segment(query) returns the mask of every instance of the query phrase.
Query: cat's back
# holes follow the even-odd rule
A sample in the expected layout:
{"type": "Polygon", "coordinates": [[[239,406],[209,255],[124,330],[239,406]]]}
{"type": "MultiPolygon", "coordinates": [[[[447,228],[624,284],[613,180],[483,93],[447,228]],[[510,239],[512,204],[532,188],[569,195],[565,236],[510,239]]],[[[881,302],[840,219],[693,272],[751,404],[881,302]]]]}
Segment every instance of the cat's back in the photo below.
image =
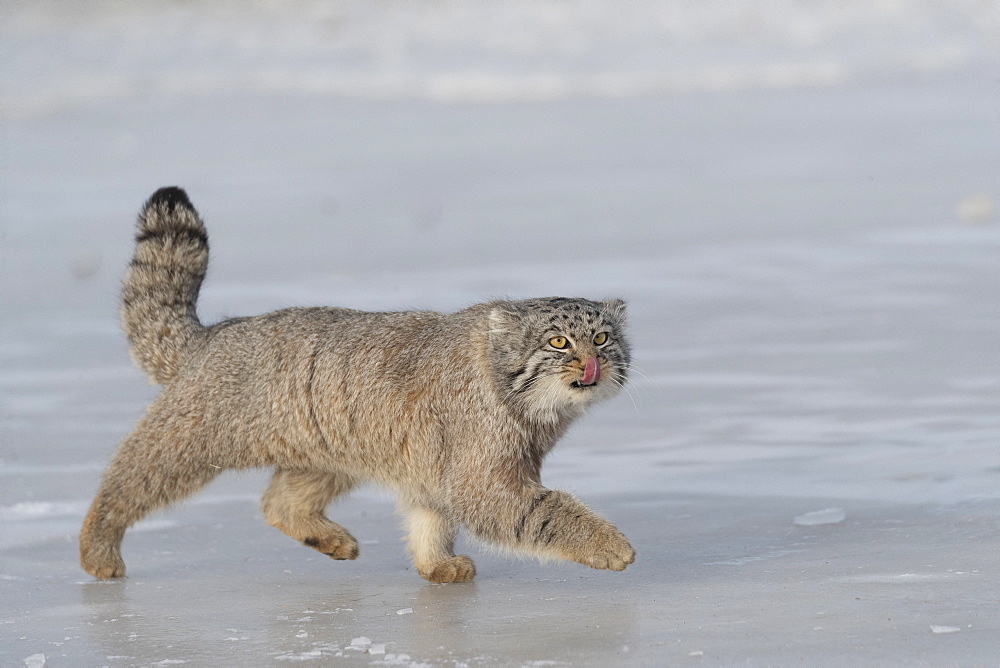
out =
{"type": "Polygon", "coordinates": [[[486,331],[480,316],[466,313],[445,314],[431,311],[367,312],[319,308],[277,312],[252,323],[234,325],[232,334],[241,346],[258,349],[247,354],[258,362],[242,365],[246,379],[233,387],[246,414],[269,414],[268,425],[301,425],[300,440],[318,437],[324,453],[355,474],[393,484],[413,477],[408,489],[427,485],[426,475],[441,473],[444,458],[455,434],[465,431],[469,422],[480,422],[491,405],[491,387],[484,354],[486,331]],[[249,336],[238,337],[239,327],[245,327],[249,336]]]}
{"type": "Polygon", "coordinates": [[[333,377],[355,388],[372,385],[388,388],[432,384],[479,363],[484,335],[481,314],[468,310],[450,314],[428,311],[373,312],[334,307],[300,307],[279,310],[258,316],[224,321],[211,327],[204,346],[191,360],[188,371],[204,378],[220,373],[247,391],[246,382],[273,385],[275,376],[288,377],[319,374],[333,377]]]}
{"type": "Polygon", "coordinates": [[[320,369],[329,370],[329,375],[358,389],[365,388],[383,398],[409,401],[413,395],[452,394],[479,377],[484,359],[485,332],[480,319],[465,312],[447,314],[431,311],[404,311],[400,312],[354,313],[326,329],[316,348],[320,369]]]}
{"type": "Polygon", "coordinates": [[[202,415],[204,425],[230,424],[231,440],[252,442],[289,437],[302,441],[311,440],[317,429],[326,435],[326,440],[350,445],[361,439],[393,442],[406,436],[415,444],[426,439],[415,434],[437,432],[440,420],[454,420],[457,414],[452,406],[460,395],[466,407],[484,403],[481,345],[476,317],[427,311],[369,312],[329,307],[284,309],[259,316],[229,320],[213,326],[203,346],[192,355],[155,403],[163,415],[202,415]],[[393,428],[402,423],[409,424],[408,433],[393,428]]]}

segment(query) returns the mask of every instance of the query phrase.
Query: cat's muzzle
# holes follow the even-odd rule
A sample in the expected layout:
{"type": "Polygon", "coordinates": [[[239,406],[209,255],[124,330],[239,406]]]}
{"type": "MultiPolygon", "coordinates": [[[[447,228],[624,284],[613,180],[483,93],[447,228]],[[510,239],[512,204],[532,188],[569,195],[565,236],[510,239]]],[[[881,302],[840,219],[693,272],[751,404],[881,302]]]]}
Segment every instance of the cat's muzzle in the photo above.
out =
{"type": "Polygon", "coordinates": [[[587,359],[583,370],[583,374],[580,379],[571,383],[571,387],[577,388],[590,387],[594,387],[600,379],[601,373],[601,367],[598,358],[592,356],[587,359]]]}

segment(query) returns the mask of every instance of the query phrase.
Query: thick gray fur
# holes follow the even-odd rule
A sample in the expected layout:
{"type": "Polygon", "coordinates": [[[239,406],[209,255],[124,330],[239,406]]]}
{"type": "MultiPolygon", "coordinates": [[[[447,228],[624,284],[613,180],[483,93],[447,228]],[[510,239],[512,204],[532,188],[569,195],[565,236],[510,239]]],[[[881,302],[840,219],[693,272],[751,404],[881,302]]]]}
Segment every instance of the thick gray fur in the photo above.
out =
{"type": "Polygon", "coordinates": [[[616,395],[625,381],[630,361],[624,301],[554,298],[491,301],[449,314],[426,311],[376,313],[337,308],[293,308],[203,327],[196,314],[196,300],[208,263],[207,235],[199,216],[181,188],[163,188],[150,197],[139,217],[135,256],[124,279],[121,316],[135,362],[163,390],[116,451],[80,532],[81,564],[98,579],[125,575],[120,547],[126,529],[148,513],[196,492],[223,470],[268,467],[276,470],[262,501],[266,521],[302,543],[336,559],[356,559],[359,545],[347,530],[324,516],[328,503],[360,482],[373,481],[396,491],[409,531],[409,548],[419,574],[433,582],[468,581],[476,574],[471,559],[453,552],[453,541],[460,526],[487,542],[540,556],[570,559],[595,568],[623,570],[636,556],[624,535],[569,494],[543,487],[540,478],[541,462],[573,420],[595,402],[616,395]],[[597,382],[581,384],[589,358],[600,370],[597,382]]]}

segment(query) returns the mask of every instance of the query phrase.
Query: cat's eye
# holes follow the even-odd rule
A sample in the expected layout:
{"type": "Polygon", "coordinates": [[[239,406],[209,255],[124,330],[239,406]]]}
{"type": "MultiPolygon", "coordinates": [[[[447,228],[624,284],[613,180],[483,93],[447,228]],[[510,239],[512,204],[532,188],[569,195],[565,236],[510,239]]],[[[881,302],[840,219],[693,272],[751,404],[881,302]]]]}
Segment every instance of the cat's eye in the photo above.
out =
{"type": "Polygon", "coordinates": [[[570,344],[567,338],[563,336],[555,336],[557,337],[550,338],[548,342],[551,347],[558,349],[564,349],[570,344]]]}
{"type": "Polygon", "coordinates": [[[607,332],[600,332],[594,336],[593,340],[594,344],[599,346],[605,344],[609,340],[609,336],[607,332]]]}

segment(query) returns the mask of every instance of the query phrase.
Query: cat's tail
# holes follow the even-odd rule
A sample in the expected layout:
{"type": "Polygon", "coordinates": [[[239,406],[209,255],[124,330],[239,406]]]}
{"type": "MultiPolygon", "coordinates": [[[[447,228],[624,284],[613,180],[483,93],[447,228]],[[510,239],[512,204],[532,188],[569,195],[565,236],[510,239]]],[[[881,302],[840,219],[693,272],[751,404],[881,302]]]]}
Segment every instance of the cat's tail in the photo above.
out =
{"type": "Polygon", "coordinates": [[[207,330],[199,321],[196,312],[196,301],[207,269],[209,252],[207,234],[201,219],[183,190],[177,186],[158,189],[147,201],[138,217],[135,254],[124,278],[120,314],[122,326],[129,340],[131,357],[153,383],[164,384],[174,377],[187,356],[191,346],[204,337],[207,330]]]}

